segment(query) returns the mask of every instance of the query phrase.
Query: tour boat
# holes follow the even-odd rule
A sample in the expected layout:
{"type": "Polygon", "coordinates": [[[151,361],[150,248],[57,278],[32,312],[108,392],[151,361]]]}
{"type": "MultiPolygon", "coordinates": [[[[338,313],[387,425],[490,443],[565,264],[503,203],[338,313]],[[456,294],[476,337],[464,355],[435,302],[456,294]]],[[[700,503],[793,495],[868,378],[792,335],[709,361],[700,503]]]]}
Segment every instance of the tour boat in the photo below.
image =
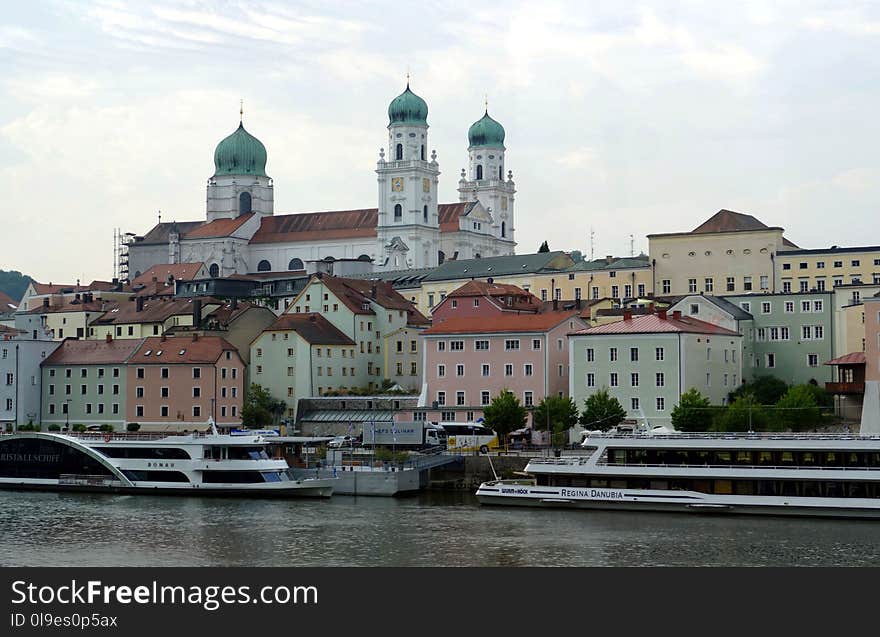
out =
{"type": "Polygon", "coordinates": [[[288,497],[330,497],[336,480],[329,478],[292,478],[286,461],[267,452],[271,443],[260,435],[220,435],[213,427],[211,433],[192,433],[183,435],[90,433],[82,434],[23,432],[0,436],[0,488],[91,491],[191,495],[234,495],[288,497]]]}
{"type": "Polygon", "coordinates": [[[476,493],[479,503],[490,504],[605,509],[847,517],[880,517],[880,435],[795,434],[717,434],[629,435],[592,433],[582,443],[583,453],[558,457],[533,458],[524,469],[529,479],[497,480],[481,483],[476,493]]]}

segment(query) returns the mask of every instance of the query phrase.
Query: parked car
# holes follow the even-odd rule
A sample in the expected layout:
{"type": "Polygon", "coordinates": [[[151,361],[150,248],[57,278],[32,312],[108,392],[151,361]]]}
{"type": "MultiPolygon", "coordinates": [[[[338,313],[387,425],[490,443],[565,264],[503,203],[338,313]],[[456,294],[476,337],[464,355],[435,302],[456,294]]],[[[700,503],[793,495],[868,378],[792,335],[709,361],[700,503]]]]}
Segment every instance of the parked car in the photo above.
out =
{"type": "Polygon", "coordinates": [[[332,448],[336,448],[349,447],[359,446],[359,441],[356,437],[352,436],[337,436],[328,442],[328,447],[332,448]]]}

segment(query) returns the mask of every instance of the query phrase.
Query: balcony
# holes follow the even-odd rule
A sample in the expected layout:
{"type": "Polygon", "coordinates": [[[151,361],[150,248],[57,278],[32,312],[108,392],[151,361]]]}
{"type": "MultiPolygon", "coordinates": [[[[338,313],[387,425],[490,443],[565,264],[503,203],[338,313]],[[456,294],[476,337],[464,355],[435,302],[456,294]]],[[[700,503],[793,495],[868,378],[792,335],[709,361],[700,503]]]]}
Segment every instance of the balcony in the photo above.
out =
{"type": "Polygon", "coordinates": [[[865,384],[862,382],[826,382],[825,387],[826,391],[832,394],[864,394],[865,390],[865,384]]]}

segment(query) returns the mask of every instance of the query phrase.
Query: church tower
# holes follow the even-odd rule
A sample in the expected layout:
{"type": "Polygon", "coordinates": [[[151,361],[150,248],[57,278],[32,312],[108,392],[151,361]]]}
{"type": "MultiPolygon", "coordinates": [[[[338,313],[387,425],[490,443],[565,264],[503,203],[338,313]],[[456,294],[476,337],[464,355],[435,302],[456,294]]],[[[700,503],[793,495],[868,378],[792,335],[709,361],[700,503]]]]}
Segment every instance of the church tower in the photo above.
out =
{"type": "Polygon", "coordinates": [[[388,154],[382,149],[377,163],[378,199],[377,250],[374,264],[377,269],[387,270],[432,267],[438,265],[439,225],[437,200],[439,170],[435,151],[428,158],[427,121],[428,108],[425,101],[411,91],[408,82],[405,91],[391,102],[388,109],[388,154]]]}
{"type": "Polygon", "coordinates": [[[487,108],[483,117],[471,125],[468,131],[468,141],[469,166],[466,172],[463,168],[459,185],[460,202],[478,201],[489,211],[493,219],[493,234],[498,240],[511,242],[511,254],[514,241],[514,202],[515,188],[512,171],[505,172],[505,130],[501,124],[489,116],[487,108]]]}
{"type": "Polygon", "coordinates": [[[238,129],[219,143],[214,152],[215,174],[207,181],[207,222],[223,218],[234,218],[252,212],[261,215],[272,215],[274,206],[273,181],[266,175],[265,168],[267,157],[265,146],[256,138],[247,132],[241,121],[238,129]]]}

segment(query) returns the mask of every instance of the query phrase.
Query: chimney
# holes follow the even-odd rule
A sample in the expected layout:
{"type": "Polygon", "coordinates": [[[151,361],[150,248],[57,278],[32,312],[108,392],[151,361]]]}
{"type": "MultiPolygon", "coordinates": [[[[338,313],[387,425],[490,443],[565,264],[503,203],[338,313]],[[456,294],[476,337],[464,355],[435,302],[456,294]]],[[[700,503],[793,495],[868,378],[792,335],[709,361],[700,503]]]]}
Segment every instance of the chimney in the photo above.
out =
{"type": "Polygon", "coordinates": [[[607,262],[605,263],[611,265],[609,264],[613,263],[614,259],[613,255],[606,255],[605,260],[607,262]]]}
{"type": "Polygon", "coordinates": [[[309,314],[309,321],[314,322],[316,322],[316,316],[314,313],[310,313],[312,314],[309,314]]]}
{"type": "Polygon", "coordinates": [[[374,282],[371,286],[370,294],[370,298],[375,300],[377,292],[377,286],[374,282]]]}
{"type": "Polygon", "coordinates": [[[576,309],[580,310],[581,308],[581,298],[579,297],[577,298],[576,299],[576,309]]]}
{"type": "Polygon", "coordinates": [[[648,310],[649,310],[649,314],[654,314],[655,312],[655,306],[653,302],[652,301],[649,305],[648,310]]]}
{"type": "Polygon", "coordinates": [[[202,299],[193,299],[193,327],[197,328],[201,325],[202,319],[202,299]]]}
{"type": "Polygon", "coordinates": [[[673,311],[673,319],[678,320],[680,320],[682,315],[681,316],[681,311],[677,310],[675,311],[673,311]]]}
{"type": "Polygon", "coordinates": [[[135,298],[136,308],[136,312],[140,312],[143,311],[144,305],[144,298],[139,296],[135,298]]]}
{"type": "Polygon", "coordinates": [[[625,309],[623,313],[623,320],[626,321],[631,321],[632,319],[632,310],[630,309],[625,309]]]}
{"type": "Polygon", "coordinates": [[[155,283],[159,282],[158,281],[158,278],[155,276],[152,277],[152,282],[155,283]]]}
{"type": "Polygon", "coordinates": [[[167,339],[166,335],[163,333],[160,338],[160,342],[165,342],[167,339]]]}
{"type": "Polygon", "coordinates": [[[113,339],[111,334],[109,333],[107,334],[106,335],[105,342],[107,343],[111,343],[113,339]]]}
{"type": "Polygon", "coordinates": [[[199,338],[199,337],[198,333],[193,333],[192,336],[192,342],[197,342],[199,338]]]}
{"type": "Polygon", "coordinates": [[[667,310],[665,309],[659,309],[658,312],[658,317],[662,320],[667,320],[667,310]]]}

